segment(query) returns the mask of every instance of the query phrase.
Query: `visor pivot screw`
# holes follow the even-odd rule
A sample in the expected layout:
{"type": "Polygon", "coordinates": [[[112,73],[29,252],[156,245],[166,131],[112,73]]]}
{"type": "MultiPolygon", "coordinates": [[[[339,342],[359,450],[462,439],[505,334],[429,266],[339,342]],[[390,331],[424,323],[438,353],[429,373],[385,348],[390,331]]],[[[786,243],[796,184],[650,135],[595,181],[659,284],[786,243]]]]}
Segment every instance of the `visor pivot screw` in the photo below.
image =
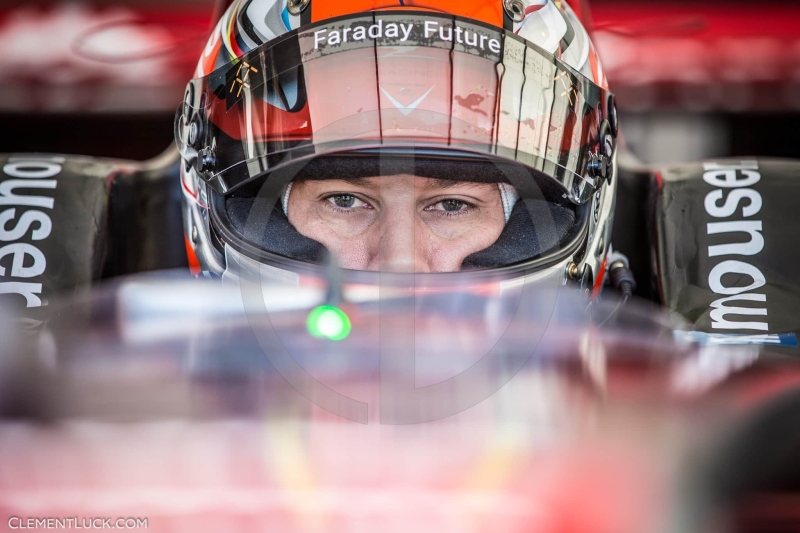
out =
{"type": "Polygon", "coordinates": [[[207,172],[211,171],[215,167],[216,163],[215,157],[211,148],[205,148],[199,151],[198,158],[198,172],[207,172]]]}
{"type": "Polygon", "coordinates": [[[310,0],[287,0],[287,8],[288,12],[292,15],[299,15],[307,8],[310,3],[310,0]]]}
{"type": "Polygon", "coordinates": [[[513,21],[518,23],[523,21],[526,15],[525,10],[525,6],[522,0],[504,0],[503,3],[504,9],[506,13],[513,21]]]}
{"type": "Polygon", "coordinates": [[[198,234],[197,227],[193,225],[191,232],[191,239],[192,243],[196,245],[198,241],[198,234]]]}
{"type": "Polygon", "coordinates": [[[604,156],[596,154],[591,154],[587,167],[588,172],[591,177],[605,180],[607,176],[608,166],[606,162],[606,158],[604,156]]]}
{"type": "Polygon", "coordinates": [[[579,272],[578,267],[574,262],[570,262],[567,266],[567,275],[570,280],[577,280],[579,276],[579,272]]]}

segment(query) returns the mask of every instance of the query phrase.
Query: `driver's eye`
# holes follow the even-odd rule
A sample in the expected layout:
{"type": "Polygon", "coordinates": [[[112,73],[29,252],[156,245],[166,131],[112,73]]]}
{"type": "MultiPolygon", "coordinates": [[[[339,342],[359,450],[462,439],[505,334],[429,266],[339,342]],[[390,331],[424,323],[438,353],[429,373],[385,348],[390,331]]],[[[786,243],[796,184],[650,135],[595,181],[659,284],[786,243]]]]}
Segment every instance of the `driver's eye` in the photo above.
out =
{"type": "Polygon", "coordinates": [[[328,201],[340,208],[347,209],[355,207],[365,206],[366,204],[353,195],[344,194],[342,195],[335,195],[328,198],[328,201]]]}
{"type": "Polygon", "coordinates": [[[337,196],[333,197],[334,202],[338,207],[347,208],[353,207],[355,203],[356,198],[354,196],[346,195],[337,196]]]}
{"type": "Polygon", "coordinates": [[[466,202],[455,199],[447,199],[436,203],[426,208],[426,211],[438,211],[443,212],[443,214],[452,214],[464,212],[472,206],[466,202]]]}
{"type": "Polygon", "coordinates": [[[455,212],[460,210],[464,207],[465,203],[457,200],[445,200],[441,202],[444,211],[451,212],[455,212]]]}

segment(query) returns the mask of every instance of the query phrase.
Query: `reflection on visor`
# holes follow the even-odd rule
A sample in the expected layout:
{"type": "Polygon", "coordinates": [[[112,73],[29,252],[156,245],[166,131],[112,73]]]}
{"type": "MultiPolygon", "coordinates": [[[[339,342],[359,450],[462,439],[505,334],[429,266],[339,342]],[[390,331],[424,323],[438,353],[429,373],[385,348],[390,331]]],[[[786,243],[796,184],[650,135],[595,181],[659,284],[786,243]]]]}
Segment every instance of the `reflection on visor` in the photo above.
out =
{"type": "Polygon", "coordinates": [[[329,154],[368,150],[452,153],[514,161],[555,178],[573,202],[584,203],[599,184],[596,178],[605,172],[600,141],[611,95],[574,70],[512,34],[481,24],[437,15],[381,12],[317,25],[270,42],[244,56],[238,62],[190,83],[176,118],[176,136],[182,155],[219,192],[226,192],[289,163],[329,154]]]}

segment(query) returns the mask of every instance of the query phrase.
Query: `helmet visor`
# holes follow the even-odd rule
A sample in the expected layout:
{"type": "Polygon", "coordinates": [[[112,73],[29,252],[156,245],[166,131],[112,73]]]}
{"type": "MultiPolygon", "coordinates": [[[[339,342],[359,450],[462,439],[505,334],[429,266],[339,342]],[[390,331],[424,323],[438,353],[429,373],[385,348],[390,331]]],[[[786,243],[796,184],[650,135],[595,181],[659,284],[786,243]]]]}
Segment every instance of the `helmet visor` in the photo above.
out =
{"type": "Polygon", "coordinates": [[[325,264],[330,256],[344,269],[363,271],[431,273],[484,270],[516,266],[530,269],[533,260],[538,268],[571,253],[587,232],[587,208],[568,201],[551,179],[518,164],[481,160],[447,160],[405,154],[372,156],[363,154],[342,156],[326,155],[276,170],[265,179],[253,181],[226,195],[211,195],[211,223],[220,243],[228,243],[263,263],[275,264],[281,257],[313,264],[325,264]]]}
{"type": "Polygon", "coordinates": [[[310,26],[274,40],[240,58],[236,62],[189,84],[184,102],[176,115],[176,139],[182,155],[217,192],[228,192],[277,169],[309,159],[338,154],[422,154],[431,157],[484,158],[520,164],[555,179],[565,198],[577,204],[585,203],[599,186],[588,170],[600,147],[600,129],[608,114],[609,93],[551,55],[512,34],[487,25],[450,16],[403,11],[351,16],[310,26]]]}

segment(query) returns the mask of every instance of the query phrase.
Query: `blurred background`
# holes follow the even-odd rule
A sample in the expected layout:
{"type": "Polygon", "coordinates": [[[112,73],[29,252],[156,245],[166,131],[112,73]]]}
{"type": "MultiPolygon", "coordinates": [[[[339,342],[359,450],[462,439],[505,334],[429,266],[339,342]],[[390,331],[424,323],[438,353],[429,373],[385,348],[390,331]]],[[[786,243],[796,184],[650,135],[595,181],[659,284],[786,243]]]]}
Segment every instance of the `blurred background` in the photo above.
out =
{"type": "MultiPolygon", "coordinates": [[[[730,156],[800,157],[795,133],[800,123],[800,4],[797,0],[589,0],[598,47],[613,89],[617,94],[626,142],[640,159],[650,163],[730,156]]],[[[208,34],[215,0],[27,0],[0,2],[0,120],[4,125],[1,152],[46,151],[147,160],[164,150],[171,143],[173,116],[208,34]]]]}

